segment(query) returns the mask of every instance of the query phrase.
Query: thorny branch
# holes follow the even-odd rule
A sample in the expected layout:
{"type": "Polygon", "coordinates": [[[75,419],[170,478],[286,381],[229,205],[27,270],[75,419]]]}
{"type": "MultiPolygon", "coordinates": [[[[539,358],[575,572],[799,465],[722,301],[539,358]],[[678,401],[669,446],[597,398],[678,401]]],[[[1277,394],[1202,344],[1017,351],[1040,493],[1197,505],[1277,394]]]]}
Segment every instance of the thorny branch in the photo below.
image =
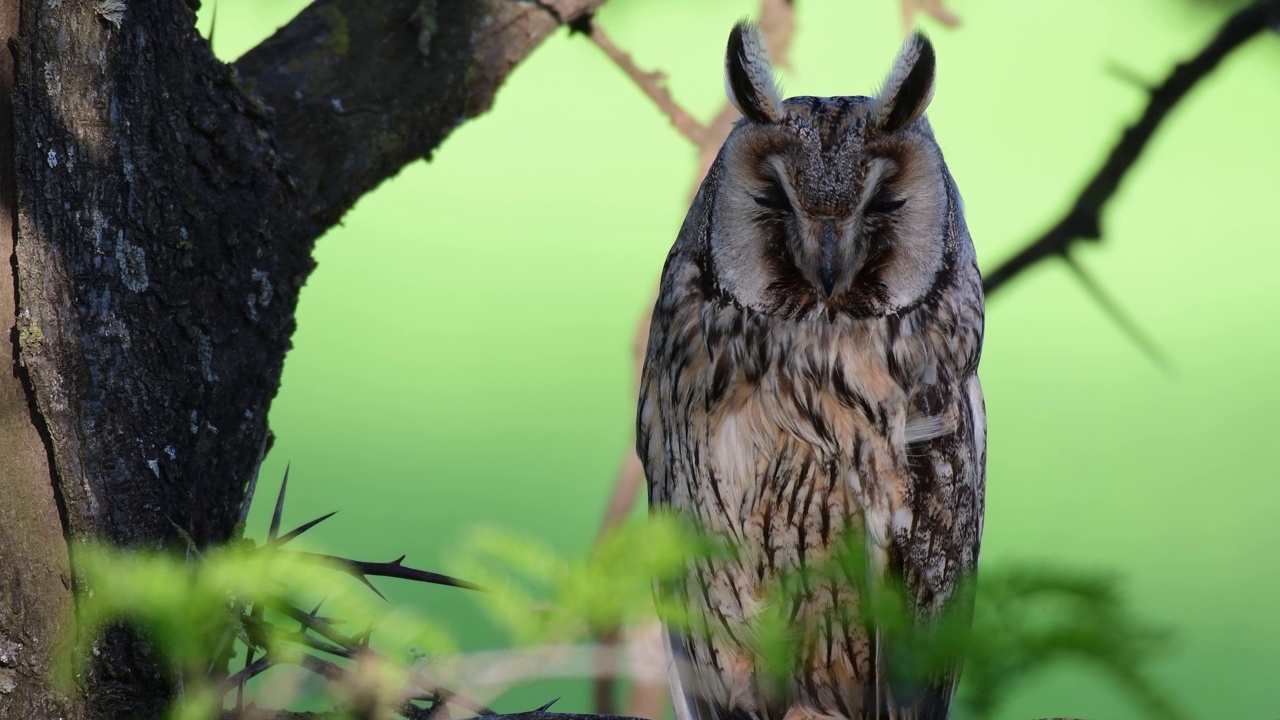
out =
{"type": "Polygon", "coordinates": [[[457,587],[467,589],[479,589],[477,585],[439,573],[417,569],[403,565],[404,555],[390,562],[374,562],[353,560],[331,555],[297,551],[277,551],[291,553],[300,558],[332,563],[338,569],[355,577],[385,600],[383,594],[369,581],[368,576],[377,576],[411,580],[419,582],[457,587]]]}
{"type": "Polygon", "coordinates": [[[1101,236],[1101,212],[1135,163],[1160,124],[1177,103],[1200,81],[1215,69],[1228,54],[1268,27],[1280,25],[1280,0],[1266,0],[1253,3],[1232,15],[1207,45],[1194,57],[1175,66],[1163,83],[1151,91],[1150,99],[1141,117],[1125,131],[1099,170],[1081,192],[1063,218],[1040,237],[988,274],[984,282],[984,290],[988,296],[1037,262],[1053,256],[1065,257],[1078,240],[1098,241],[1101,236]]]}
{"type": "MultiPolygon", "coordinates": [[[[360,676],[332,662],[311,654],[285,655],[268,651],[273,641],[284,641],[321,653],[356,662],[392,666],[389,660],[369,647],[369,631],[350,636],[337,630],[332,621],[319,615],[321,603],[308,613],[283,601],[271,603],[271,609],[298,624],[297,628],[285,629],[265,620],[265,605],[260,602],[247,609],[242,618],[247,649],[244,668],[218,682],[220,696],[236,689],[236,703],[229,717],[243,718],[243,696],[245,684],[251,679],[282,663],[296,664],[334,682],[349,683],[360,676]],[[254,659],[258,651],[264,652],[263,657],[254,659]]],[[[331,555],[280,549],[286,544],[335,514],[329,513],[311,520],[284,534],[280,534],[290,471],[286,467],[262,552],[283,553],[325,564],[354,576],[380,597],[386,598],[370,581],[369,576],[389,577],[478,590],[475,585],[445,575],[403,566],[404,555],[387,563],[357,561],[331,555]]],[[[440,686],[416,670],[405,672],[406,687],[398,711],[406,718],[437,717],[436,710],[444,710],[446,703],[479,715],[495,715],[488,707],[440,686]],[[431,701],[431,707],[421,708],[412,703],[423,700],[431,701]]]]}

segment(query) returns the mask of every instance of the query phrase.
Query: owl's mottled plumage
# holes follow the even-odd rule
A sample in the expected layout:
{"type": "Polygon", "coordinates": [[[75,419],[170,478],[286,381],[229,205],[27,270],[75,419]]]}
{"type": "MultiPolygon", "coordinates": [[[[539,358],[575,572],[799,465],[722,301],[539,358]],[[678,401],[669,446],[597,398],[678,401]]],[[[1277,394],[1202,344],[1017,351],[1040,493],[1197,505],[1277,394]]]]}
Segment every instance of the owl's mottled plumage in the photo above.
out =
{"type": "Polygon", "coordinates": [[[768,681],[742,633],[781,575],[820,561],[848,530],[863,534],[870,578],[902,580],[912,613],[923,626],[963,599],[956,584],[976,568],[982,525],[985,466],[985,413],[977,372],[983,333],[983,291],[959,195],[923,113],[933,93],[934,53],[918,33],[907,41],[884,88],[876,97],[778,98],[764,51],[752,28],[742,23],[731,33],[726,64],[726,89],[742,113],[694,200],[663,272],[642,378],[638,418],[638,452],[645,465],[652,508],[680,510],[737,547],[734,557],[691,560],[684,580],[658,589],[686,603],[698,624],[670,633],[679,713],[694,720],[798,720],[802,718],[946,718],[959,669],[904,683],[887,669],[885,638],[861,620],[856,582],[828,579],[804,585],[785,612],[801,634],[801,656],[786,683],[768,681]]]}

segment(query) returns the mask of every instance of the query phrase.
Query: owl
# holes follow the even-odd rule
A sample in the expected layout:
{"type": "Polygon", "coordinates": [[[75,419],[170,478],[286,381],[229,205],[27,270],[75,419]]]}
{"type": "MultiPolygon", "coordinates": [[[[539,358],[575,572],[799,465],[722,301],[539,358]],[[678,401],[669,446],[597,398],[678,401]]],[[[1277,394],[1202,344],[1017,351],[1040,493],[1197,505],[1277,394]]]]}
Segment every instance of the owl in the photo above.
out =
{"type": "Polygon", "coordinates": [[[958,660],[918,677],[900,671],[903,650],[864,609],[868,587],[896,587],[911,626],[927,631],[945,612],[972,617],[963,581],[976,570],[983,519],[986,449],[985,407],[977,374],[985,322],[981,282],[960,196],[924,113],[934,91],[935,52],[921,33],[907,39],[882,89],[874,96],[780,98],[763,45],[752,25],[741,23],[729,35],[725,70],[726,93],[742,115],[723,145],[692,204],[663,270],[640,386],[637,449],[646,471],[651,509],[682,513],[733,548],[729,554],[692,557],[677,578],[657,585],[658,596],[687,610],[688,622],[668,627],[674,700],[681,720],[945,719],[959,678],[958,660]],[[765,613],[774,613],[796,637],[793,661],[781,674],[765,670],[750,628],[765,613]],[[863,572],[806,577],[849,536],[857,537],[863,572]],[[781,602],[773,588],[790,576],[795,590],[781,602]]]}

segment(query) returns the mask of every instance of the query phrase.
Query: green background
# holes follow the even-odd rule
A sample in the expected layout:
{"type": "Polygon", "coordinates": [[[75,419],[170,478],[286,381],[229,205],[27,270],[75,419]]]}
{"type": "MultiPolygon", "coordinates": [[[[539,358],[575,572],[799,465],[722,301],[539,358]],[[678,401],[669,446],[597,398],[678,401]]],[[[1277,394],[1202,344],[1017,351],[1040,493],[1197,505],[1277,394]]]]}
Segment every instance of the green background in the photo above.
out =
{"type": "MultiPolygon", "coordinates": [[[[285,462],[293,463],[286,526],[338,508],[339,515],[313,531],[316,542],[349,556],[381,561],[405,552],[417,567],[438,568],[477,523],[513,527],[574,556],[588,549],[633,423],[631,341],[691,196],[695,151],[590,41],[560,32],[513,72],[490,114],[459,128],[428,163],[418,161],[364,199],[317,246],[318,267],[302,293],[298,329],[270,422],[279,439],[267,462],[250,527],[261,533],[285,462]]],[[[1170,116],[1104,216],[1104,240],[1076,255],[1170,357],[1169,373],[1152,365],[1056,260],[1027,273],[989,300],[982,374],[989,413],[989,466],[984,565],[1024,561],[1115,572],[1138,615],[1172,631],[1174,640],[1154,668],[1157,679],[1198,718],[1277,718],[1280,714],[1280,450],[1277,440],[1280,229],[1280,39],[1272,33],[1237,51],[1170,116]]],[[[964,24],[951,30],[925,19],[940,60],[930,119],[963,194],[981,264],[988,270],[1054,221],[1146,99],[1141,83],[1153,84],[1212,35],[1228,6],[1191,0],[1076,0],[1072,2],[953,0],[964,24]]],[[[721,53],[729,25],[756,9],[750,0],[613,0],[598,16],[603,27],[646,68],[665,70],[677,99],[702,119],[722,106],[721,53]]],[[[785,74],[785,94],[866,94],[878,86],[902,38],[895,0],[807,0],[799,5],[793,72],[785,74]]],[[[998,717],[1135,718],[1137,711],[1100,672],[1065,663],[1022,686],[998,717]]],[[[303,0],[218,0],[215,50],[232,60],[298,12],[303,0]]],[[[466,592],[384,583],[389,596],[451,623],[469,649],[500,643],[466,592]]],[[[515,693],[497,707],[514,711],[563,694],[558,710],[588,711],[586,684],[562,684],[515,693]]]]}

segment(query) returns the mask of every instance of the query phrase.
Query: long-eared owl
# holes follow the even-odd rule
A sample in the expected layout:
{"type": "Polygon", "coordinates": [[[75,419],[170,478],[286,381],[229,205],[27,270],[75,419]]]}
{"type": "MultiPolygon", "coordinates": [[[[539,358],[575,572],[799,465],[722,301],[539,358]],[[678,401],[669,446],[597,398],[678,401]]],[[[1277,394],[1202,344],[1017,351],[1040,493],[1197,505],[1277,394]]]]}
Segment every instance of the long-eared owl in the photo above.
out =
{"type": "Polygon", "coordinates": [[[804,571],[829,556],[850,532],[858,536],[865,582],[897,586],[911,622],[927,628],[946,612],[969,618],[971,600],[960,588],[976,567],[982,530],[986,451],[985,410],[977,372],[983,336],[983,294],[960,196],[924,113],[934,90],[935,53],[927,39],[917,32],[906,41],[884,86],[875,96],[780,98],[763,45],[753,26],[740,22],[729,36],[725,72],[726,91],[741,115],[696,195],[663,270],[641,382],[636,443],[647,474],[651,509],[682,512],[734,548],[728,555],[691,558],[680,579],[658,585],[659,595],[687,609],[691,621],[667,632],[674,669],[671,677],[678,716],[685,720],[946,719],[959,675],[958,661],[923,677],[903,678],[893,671],[896,645],[864,608],[868,585],[837,574],[805,579],[804,571]],[[769,675],[750,636],[753,621],[769,609],[794,631],[798,649],[783,676],[769,675]],[[772,588],[797,572],[802,579],[782,608],[772,588]]]}

